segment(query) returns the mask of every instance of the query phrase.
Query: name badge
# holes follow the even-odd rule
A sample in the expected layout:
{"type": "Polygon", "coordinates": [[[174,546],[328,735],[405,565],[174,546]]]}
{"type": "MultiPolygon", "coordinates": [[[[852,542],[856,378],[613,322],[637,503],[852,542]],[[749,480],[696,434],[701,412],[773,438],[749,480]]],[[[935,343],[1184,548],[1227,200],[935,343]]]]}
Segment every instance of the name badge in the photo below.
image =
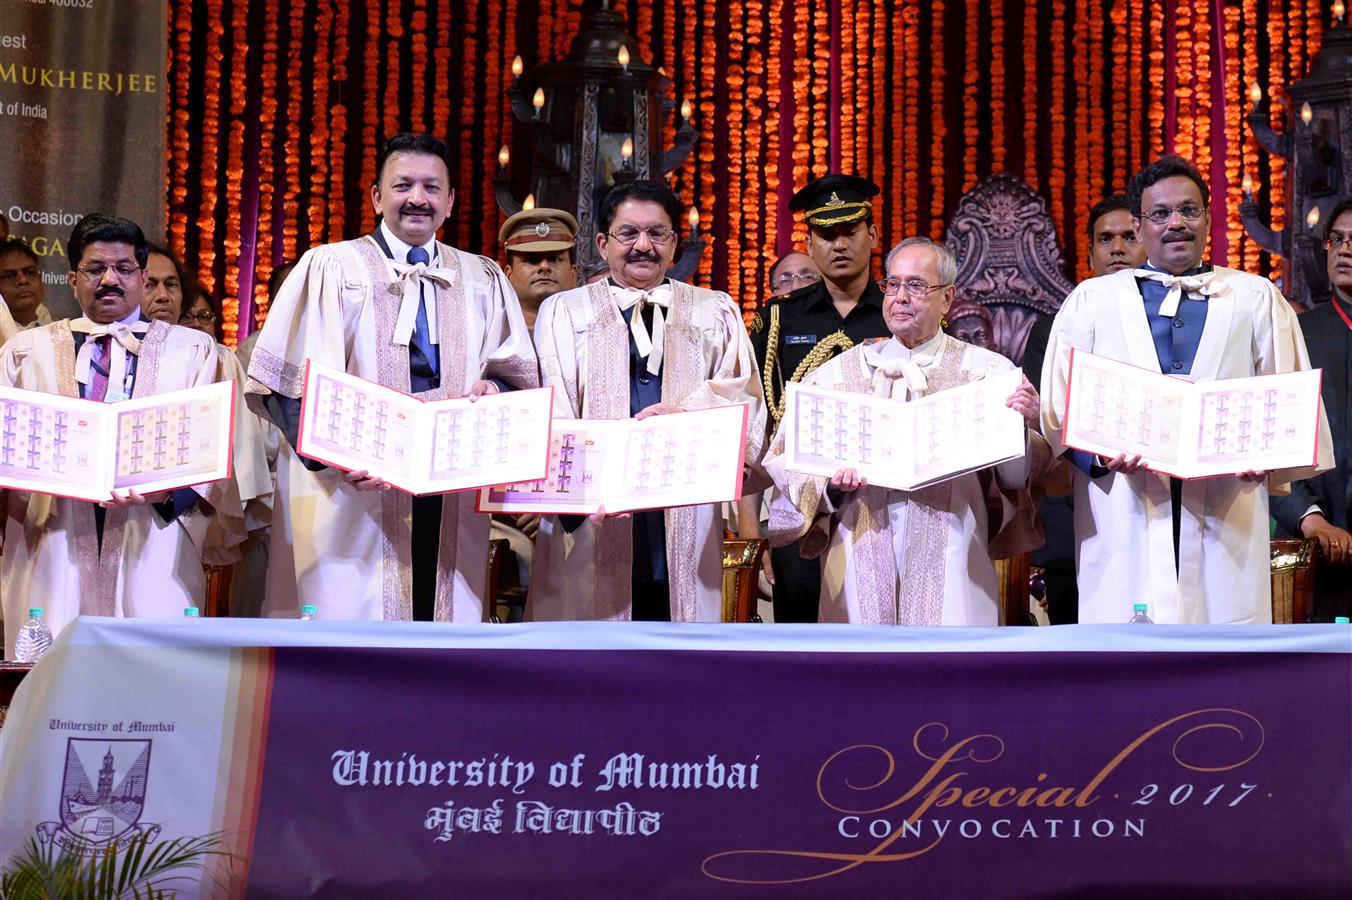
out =
{"type": "Polygon", "coordinates": [[[813,344],[817,343],[818,339],[816,335],[787,335],[784,339],[786,345],[792,345],[813,344]]]}

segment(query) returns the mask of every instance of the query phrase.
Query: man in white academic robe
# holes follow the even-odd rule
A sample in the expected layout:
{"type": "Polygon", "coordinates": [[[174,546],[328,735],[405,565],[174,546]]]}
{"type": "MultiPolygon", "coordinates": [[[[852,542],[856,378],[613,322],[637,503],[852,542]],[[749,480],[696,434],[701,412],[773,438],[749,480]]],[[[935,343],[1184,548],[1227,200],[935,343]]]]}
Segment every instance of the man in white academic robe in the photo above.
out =
{"type": "MultiPolygon", "coordinates": [[[[172,616],[203,601],[202,547],[208,524],[214,522],[236,542],[242,538],[242,515],[233,482],[229,480],[149,495],[115,492],[102,504],[41,494],[4,490],[4,549],[0,575],[5,608],[5,650],[10,653],[28,605],[42,606],[54,634],[80,614],[111,616],[172,616]]],[[[0,385],[107,402],[154,395],[214,383],[220,370],[214,342],[190,329],[147,320],[140,314],[148,249],[139,227],[124,219],[93,213],[77,223],[67,248],[74,267],[69,279],[84,316],[20,332],[0,348],[0,385]]]]}
{"type": "MultiPolygon", "coordinates": [[[[738,308],[729,296],[665,277],[676,252],[679,203],[669,189],[657,182],[637,181],[617,186],[605,197],[598,220],[597,247],[610,265],[610,278],[546,298],[536,321],[535,336],[545,383],[555,387],[555,414],[564,418],[623,419],[742,403],[749,404],[745,459],[758,459],[765,412],[752,349],[738,308]]],[[[625,620],[720,621],[721,615],[723,515],[718,503],[616,516],[544,517],[537,537],[527,615],[536,620],[625,620]]]]}
{"type": "Polygon", "coordinates": [[[277,464],[279,503],[274,511],[266,615],[296,616],[301,604],[316,604],[320,618],[411,619],[464,622],[484,620],[490,517],[474,512],[474,491],[416,499],[360,472],[343,473],[298,457],[294,451],[305,365],[308,359],[428,400],[538,386],[538,364],[513,290],[496,263],[437,242],[436,235],[454,203],[444,142],[426,135],[401,134],[387,142],[370,196],[382,220],[373,235],[308,250],[283,284],[262,329],[249,364],[248,399],[288,437],[277,464]]]}
{"type": "Polygon", "coordinates": [[[1135,227],[1148,255],[1145,266],[1087,280],[1068,296],[1053,324],[1044,362],[1042,412],[1044,431],[1055,454],[1065,454],[1075,465],[1075,521],[1080,623],[1126,622],[1135,603],[1146,603],[1155,623],[1271,623],[1269,560],[1269,493],[1286,493],[1291,482],[1330,468],[1333,457],[1322,403],[1316,467],[1268,472],[1244,471],[1228,476],[1185,481],[1142,468],[1140,457],[1122,454],[1108,461],[1064,446],[1063,427],[1072,348],[1194,381],[1230,379],[1309,369],[1309,361],[1297,317],[1275,286],[1259,276],[1202,263],[1210,223],[1208,186],[1198,171],[1179,157],[1165,157],[1135,175],[1128,190],[1135,227]]]}
{"type": "MultiPolygon", "coordinates": [[[[823,558],[819,621],[879,625],[996,625],[1000,623],[998,584],[993,559],[1027,551],[1041,543],[1029,483],[1043,480],[1050,455],[1039,434],[1030,431],[1027,456],[910,492],[867,485],[854,469],[843,469],[830,478],[789,471],[785,466],[783,430],[776,435],[763,465],[775,482],[768,525],[772,544],[783,545],[799,539],[804,558],[823,558]]],[[[884,316],[893,337],[860,345],[823,364],[805,380],[806,384],[889,397],[903,403],[1011,370],[1014,364],[997,353],[956,340],[939,329],[955,294],[956,263],[949,249],[922,237],[905,239],[889,253],[885,263],[884,316]]],[[[1026,378],[1005,403],[1035,423],[1039,399],[1026,378]]]]}

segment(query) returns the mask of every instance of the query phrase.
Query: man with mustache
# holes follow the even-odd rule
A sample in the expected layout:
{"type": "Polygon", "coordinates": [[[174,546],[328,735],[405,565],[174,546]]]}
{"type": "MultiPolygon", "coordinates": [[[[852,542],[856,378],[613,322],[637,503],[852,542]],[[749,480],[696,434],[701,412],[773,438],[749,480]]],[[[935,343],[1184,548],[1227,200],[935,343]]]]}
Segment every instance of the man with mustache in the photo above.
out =
{"type": "MultiPolygon", "coordinates": [[[[803,380],[827,360],[865,341],[890,336],[883,314],[883,296],[871,274],[872,253],[879,245],[879,232],[872,220],[872,199],[881,189],[866,178],[833,173],[810,182],[790,199],[790,209],[802,213],[807,224],[806,255],[819,272],[819,278],[785,294],[773,296],[752,322],[752,338],[773,430],[782,416],[784,384],[803,380]]],[[[772,573],[775,622],[817,622],[821,577],[819,560],[802,558],[796,542],[771,549],[768,554],[772,573]]],[[[739,509],[742,520],[738,535],[744,538],[759,536],[755,498],[745,498],[739,509]]]]}
{"type": "Polygon", "coordinates": [[[1352,195],[1335,204],[1326,220],[1324,245],[1332,295],[1329,301],[1300,316],[1312,366],[1322,369],[1321,391],[1328,417],[1337,465],[1314,479],[1292,483],[1290,495],[1272,499],[1273,515],[1283,532],[1315,540],[1324,558],[1316,568],[1314,619],[1327,622],[1338,616],[1352,616],[1352,498],[1352,425],[1349,401],[1352,396],[1352,195]]]}
{"type": "Polygon", "coordinates": [[[578,283],[576,260],[576,220],[570,213],[555,209],[537,208],[519,212],[509,218],[499,230],[499,239],[505,254],[504,270],[518,296],[526,324],[532,328],[542,301],[554,293],[574,288],[578,283]]]}
{"type": "Polygon", "coordinates": [[[265,614],[296,617],[302,603],[317,603],[321,618],[483,621],[490,517],[475,512],[475,492],[415,498],[361,472],[342,473],[296,456],[295,449],[304,367],[311,360],[425,399],[470,396],[539,384],[536,359],[515,293],[496,262],[440,244],[435,237],[454,205],[445,142],[428,134],[402,134],[390,138],[380,155],[370,197],[381,222],[369,236],[309,249],[283,284],[254,347],[248,370],[248,400],[286,435],[277,463],[278,501],[275,506],[265,614]]]}
{"type": "Polygon", "coordinates": [[[11,238],[7,240],[0,240],[0,291],[17,325],[21,328],[35,328],[51,323],[54,319],[44,303],[45,290],[37,258],[30,248],[20,240],[11,238]]]}
{"type": "Polygon", "coordinates": [[[1268,495],[1286,493],[1290,483],[1331,467],[1333,456],[1326,422],[1322,423],[1316,467],[1268,472],[1241,470],[1230,476],[1184,481],[1142,468],[1140,457],[1125,455],[1103,460],[1065,447],[1062,440],[1070,351],[1076,349],[1194,381],[1210,381],[1309,369],[1310,363],[1295,313],[1268,279],[1202,262],[1210,226],[1209,189],[1203,176],[1183,159],[1168,155],[1135,174],[1128,189],[1134,225],[1148,257],[1144,266],[1085,281],[1069,295],[1054,321],[1043,368],[1042,427],[1054,452],[1067,454],[1076,469],[1075,504],[1080,622],[1126,622],[1135,603],[1145,602],[1155,623],[1263,623],[1271,621],[1268,495]]]}
{"type": "MultiPolygon", "coordinates": [[[[758,458],[764,431],[764,409],[749,340],[738,307],[728,295],[687,284],[666,277],[677,250],[675,223],[682,221],[678,200],[666,185],[652,181],[634,181],[615,186],[603,200],[598,217],[597,248],[611,266],[608,279],[546,298],[536,323],[535,338],[546,383],[555,387],[555,414],[565,418],[613,419],[636,418],[741,403],[750,404],[745,456],[748,463],[758,458]]],[[[719,503],[609,517],[544,517],[536,543],[528,609],[534,620],[610,619],[716,621],[721,618],[723,516],[719,503]]]]}
{"type": "MultiPolygon", "coordinates": [[[[242,515],[232,479],[149,495],[115,491],[102,503],[11,491],[4,492],[4,551],[0,577],[5,605],[5,651],[9,657],[27,605],[42,605],[54,634],[78,615],[171,616],[203,602],[204,581],[200,548],[209,524],[219,524],[225,533],[242,537],[242,515]]],[[[209,384],[218,380],[220,366],[214,341],[174,324],[147,321],[141,311],[148,247],[140,227],[126,219],[95,213],[79,220],[66,247],[73,267],[68,279],[84,316],[20,332],[0,349],[0,385],[109,403],[209,384]]]]}

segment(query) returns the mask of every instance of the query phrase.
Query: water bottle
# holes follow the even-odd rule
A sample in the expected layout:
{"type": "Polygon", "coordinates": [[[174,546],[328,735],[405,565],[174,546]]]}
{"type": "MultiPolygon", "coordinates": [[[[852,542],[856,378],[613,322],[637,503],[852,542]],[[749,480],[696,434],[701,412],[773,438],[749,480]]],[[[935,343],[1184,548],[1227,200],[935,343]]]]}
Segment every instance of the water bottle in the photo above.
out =
{"type": "Polygon", "coordinates": [[[1145,603],[1137,603],[1133,605],[1133,615],[1128,621],[1129,624],[1153,624],[1153,620],[1147,614],[1148,605],[1145,603]]]}
{"type": "Polygon", "coordinates": [[[302,606],[301,609],[300,619],[303,621],[313,620],[317,618],[317,606],[308,604],[302,606]]]}
{"type": "Polygon", "coordinates": [[[184,618],[195,618],[199,616],[199,609],[195,606],[186,606],[183,611],[184,618]]]}
{"type": "Polygon", "coordinates": [[[22,627],[16,639],[15,648],[15,661],[29,663],[35,662],[45,653],[52,643],[53,637],[51,632],[44,620],[44,608],[29,608],[29,619],[22,627]]]}

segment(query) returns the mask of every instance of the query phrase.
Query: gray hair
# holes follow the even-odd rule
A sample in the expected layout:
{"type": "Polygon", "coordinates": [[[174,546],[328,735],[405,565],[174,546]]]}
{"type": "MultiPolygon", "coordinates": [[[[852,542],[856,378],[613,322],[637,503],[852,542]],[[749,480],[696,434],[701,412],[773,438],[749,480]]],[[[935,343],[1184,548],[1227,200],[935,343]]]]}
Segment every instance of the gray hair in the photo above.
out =
{"type": "Polygon", "coordinates": [[[912,236],[904,239],[893,247],[886,256],[884,262],[884,273],[888,270],[893,259],[902,250],[917,246],[929,248],[934,255],[941,284],[948,285],[955,283],[957,274],[957,263],[953,252],[945,245],[934,241],[927,237],[921,236],[912,236]]]}

